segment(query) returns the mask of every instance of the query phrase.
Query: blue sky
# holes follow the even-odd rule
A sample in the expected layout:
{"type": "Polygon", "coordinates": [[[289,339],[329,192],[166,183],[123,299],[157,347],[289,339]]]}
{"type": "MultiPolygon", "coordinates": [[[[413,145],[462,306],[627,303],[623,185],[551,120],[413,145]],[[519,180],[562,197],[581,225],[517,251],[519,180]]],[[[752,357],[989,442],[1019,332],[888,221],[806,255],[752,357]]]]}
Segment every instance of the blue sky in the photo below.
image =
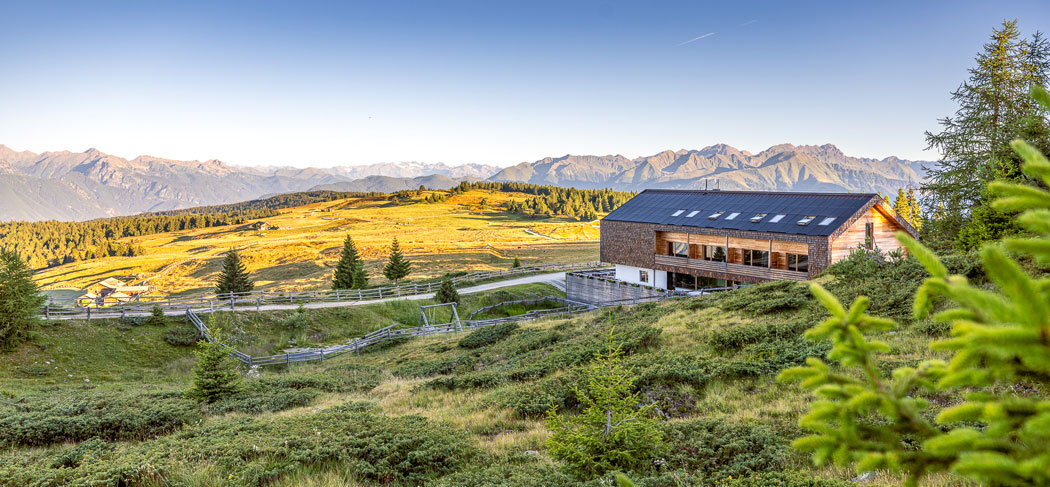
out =
{"type": "Polygon", "coordinates": [[[209,2],[6,2],[0,5],[0,142],[18,150],[84,150],[90,147],[129,158],[141,154],[183,159],[217,158],[230,163],[322,166],[397,161],[509,164],[569,153],[647,155],[666,149],[696,149],[719,142],[756,152],[776,143],[815,144],[832,142],[851,155],[935,159],[938,154],[925,150],[923,131],[937,128],[936,120],[955,110],[948,93],[961,82],[989,33],[1005,18],[1018,18],[1023,32],[1050,31],[1050,1],[955,1],[807,2],[782,0],[767,2],[254,2],[213,4],[209,2]]]}

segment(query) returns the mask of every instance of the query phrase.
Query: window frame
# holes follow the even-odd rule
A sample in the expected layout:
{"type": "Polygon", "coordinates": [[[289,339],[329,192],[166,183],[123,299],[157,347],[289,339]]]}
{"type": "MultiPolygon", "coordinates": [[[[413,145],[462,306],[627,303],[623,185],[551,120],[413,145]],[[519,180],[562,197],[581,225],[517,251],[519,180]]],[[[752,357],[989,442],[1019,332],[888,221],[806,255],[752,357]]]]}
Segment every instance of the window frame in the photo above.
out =
{"type": "Polygon", "coordinates": [[[639,281],[643,283],[649,283],[649,271],[645,269],[639,269],[639,281]]]}
{"type": "Polygon", "coordinates": [[[685,242],[668,241],[668,255],[678,257],[689,257],[689,244],[685,242]],[[678,245],[684,246],[684,254],[680,254],[676,252],[678,245]]]}

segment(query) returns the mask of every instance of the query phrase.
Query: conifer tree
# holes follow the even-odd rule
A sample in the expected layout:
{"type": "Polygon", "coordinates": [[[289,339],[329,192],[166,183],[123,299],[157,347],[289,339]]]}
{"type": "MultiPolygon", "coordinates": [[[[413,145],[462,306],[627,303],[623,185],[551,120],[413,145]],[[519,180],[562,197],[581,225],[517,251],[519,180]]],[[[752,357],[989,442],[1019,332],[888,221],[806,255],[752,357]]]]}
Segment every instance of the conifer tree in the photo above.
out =
{"type": "Polygon", "coordinates": [[[1043,111],[1027,94],[1032,86],[1046,84],[1050,73],[1050,45],[1039,33],[1027,39],[1022,38],[1016,21],[1004,21],[1000,28],[994,29],[990,40],[976,59],[976,66],[969,70],[969,77],[952,94],[952,100],[960,105],[955,114],[940,120],[942,131],[938,133],[926,132],[926,139],[930,148],[938,149],[943,156],[937,165],[928,167],[929,178],[924,187],[924,205],[930,208],[944,207],[937,220],[927,223],[936,225],[935,232],[941,240],[951,240],[970,219],[970,210],[984,205],[988,199],[983,190],[987,183],[997,177],[1020,181],[1020,161],[1010,149],[1009,142],[1018,136],[1031,141],[1041,150],[1050,150],[1050,127],[1043,111]]]}
{"type": "Polygon", "coordinates": [[[0,257],[0,348],[8,348],[22,342],[39,321],[38,314],[46,301],[45,296],[39,292],[39,288],[32,280],[32,271],[24,260],[12,252],[1,252],[0,257]]]}
{"type": "Polygon", "coordinates": [[[235,369],[227,351],[225,335],[219,327],[215,326],[213,314],[209,327],[212,335],[212,341],[203,340],[199,342],[195,354],[197,358],[196,366],[194,370],[193,385],[186,395],[201,402],[210,403],[229,396],[237,390],[240,380],[239,375],[235,369]]]}
{"type": "Polygon", "coordinates": [[[907,197],[909,204],[911,218],[909,222],[917,231],[922,229],[923,223],[921,208],[915,196],[913,186],[908,186],[907,197]]]}
{"type": "Polygon", "coordinates": [[[453,282],[450,277],[445,277],[442,281],[435,295],[435,300],[439,303],[458,303],[460,298],[453,282]]]}
{"type": "Polygon", "coordinates": [[[518,268],[522,267],[522,265],[518,257],[516,255],[512,264],[512,268],[518,268]]]}
{"type": "Polygon", "coordinates": [[[894,211],[904,220],[911,224],[911,208],[909,200],[907,198],[903,189],[899,189],[898,194],[894,202],[893,207],[894,211]]]}
{"type": "Polygon", "coordinates": [[[389,280],[393,281],[395,284],[409,274],[411,266],[411,262],[404,257],[400,248],[397,238],[395,237],[391,245],[388,261],[383,270],[384,276],[389,280]]]}
{"type": "MultiPolygon", "coordinates": [[[[805,334],[812,340],[830,340],[833,346],[827,357],[854,371],[842,371],[816,358],[807,358],[807,366],[784,370],[780,379],[802,381],[818,398],[798,424],[814,432],[793,442],[795,448],[811,452],[817,465],[830,461],[862,471],[886,469],[906,473],[908,486],[915,486],[926,473],[947,470],[985,486],[1050,486],[1050,401],[1045,394],[1029,392],[1022,383],[1044,385],[1050,381],[1050,289],[1045,278],[1029,275],[1009,252],[1030,257],[1039,264],[1050,267],[1050,190],[999,180],[988,187],[997,197],[990,205],[999,212],[1021,212],[1015,221],[1036,238],[1012,238],[982,247],[981,261],[993,288],[971,284],[965,276],[952,274],[932,251],[901,231],[897,238],[931,275],[914,294],[915,319],[926,319],[941,297],[955,306],[932,315],[933,320],[952,324],[951,338],[932,344],[930,348],[954,354],[950,361],[927,360],[914,367],[901,367],[886,375],[876,356],[891,349],[885,342],[867,339],[866,334],[897,328],[895,322],[866,314],[870,300],[861,295],[848,310],[836,298],[815,283],[810,287],[832,316],[805,334]],[[929,397],[945,397],[962,397],[938,412],[930,410],[929,397]]],[[[1026,175],[1050,187],[1050,161],[1033,146],[1018,139],[1010,145],[1025,162],[1022,168],[1026,175]]],[[[1032,95],[1050,110],[1050,94],[1034,87],[1032,95]]]]}
{"type": "Polygon", "coordinates": [[[358,287],[355,282],[357,275],[357,269],[363,265],[357,249],[350,235],[347,233],[344,243],[339,262],[337,263],[333,278],[332,289],[349,289],[358,287]]]}
{"type": "Polygon", "coordinates": [[[369,278],[364,266],[364,262],[362,260],[356,267],[354,271],[353,280],[353,288],[362,289],[367,287],[369,278]]]}
{"type": "Polygon", "coordinates": [[[573,472],[581,477],[592,477],[613,470],[629,470],[646,465],[653,454],[661,449],[663,442],[662,432],[657,427],[658,420],[653,413],[657,403],[646,404],[639,393],[634,390],[636,378],[624,364],[620,347],[615,344],[611,328],[607,340],[607,349],[597,355],[586,370],[584,387],[573,389],[581,404],[582,413],[578,415],[559,414],[555,406],[551,406],[547,414],[547,425],[552,434],[547,441],[548,450],[552,457],[565,461],[573,472]]]}
{"type": "Polygon", "coordinates": [[[254,287],[254,283],[249,277],[246,268],[241,260],[239,253],[234,250],[230,250],[226,255],[223,262],[223,268],[220,274],[218,283],[215,289],[216,294],[223,295],[233,293],[241,293],[250,292],[254,287]]]}

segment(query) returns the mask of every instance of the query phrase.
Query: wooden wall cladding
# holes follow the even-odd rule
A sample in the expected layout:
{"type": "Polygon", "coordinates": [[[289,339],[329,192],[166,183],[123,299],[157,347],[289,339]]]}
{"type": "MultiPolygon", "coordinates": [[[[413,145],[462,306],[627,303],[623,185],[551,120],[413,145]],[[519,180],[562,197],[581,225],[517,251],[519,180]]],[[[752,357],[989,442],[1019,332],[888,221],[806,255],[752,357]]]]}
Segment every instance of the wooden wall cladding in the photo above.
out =
{"type": "Polygon", "coordinates": [[[851,251],[859,246],[864,245],[866,241],[866,224],[874,223],[874,245],[883,252],[888,252],[901,247],[895,236],[896,232],[902,228],[894,221],[889,219],[875,208],[871,208],[862,216],[855,221],[840,235],[831,244],[831,263],[837,262],[847,257],[851,251]]]}
{"type": "Polygon", "coordinates": [[[809,251],[809,244],[802,242],[787,242],[774,240],[772,244],[772,249],[774,252],[778,252],[807,255],[809,251]]]}
{"type": "Polygon", "coordinates": [[[729,240],[729,244],[730,248],[734,248],[769,251],[770,247],[770,240],[757,239],[730,237],[729,240]]]}

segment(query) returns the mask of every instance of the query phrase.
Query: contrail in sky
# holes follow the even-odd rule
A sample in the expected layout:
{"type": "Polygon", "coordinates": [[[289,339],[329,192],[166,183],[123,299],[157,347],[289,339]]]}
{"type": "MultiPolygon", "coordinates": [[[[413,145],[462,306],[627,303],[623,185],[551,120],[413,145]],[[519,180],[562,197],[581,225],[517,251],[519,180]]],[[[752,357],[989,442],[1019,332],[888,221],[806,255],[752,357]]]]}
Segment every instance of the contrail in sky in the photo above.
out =
{"type": "Polygon", "coordinates": [[[715,35],[715,32],[709,32],[694,38],[681,43],[676,46],[681,46],[690,43],[694,42],[701,39],[715,35]]]}
{"type": "Polygon", "coordinates": [[[757,22],[757,20],[755,20],[753,19],[738,25],[740,26],[737,27],[741,27],[745,26],[750,25],[757,22]]]}

